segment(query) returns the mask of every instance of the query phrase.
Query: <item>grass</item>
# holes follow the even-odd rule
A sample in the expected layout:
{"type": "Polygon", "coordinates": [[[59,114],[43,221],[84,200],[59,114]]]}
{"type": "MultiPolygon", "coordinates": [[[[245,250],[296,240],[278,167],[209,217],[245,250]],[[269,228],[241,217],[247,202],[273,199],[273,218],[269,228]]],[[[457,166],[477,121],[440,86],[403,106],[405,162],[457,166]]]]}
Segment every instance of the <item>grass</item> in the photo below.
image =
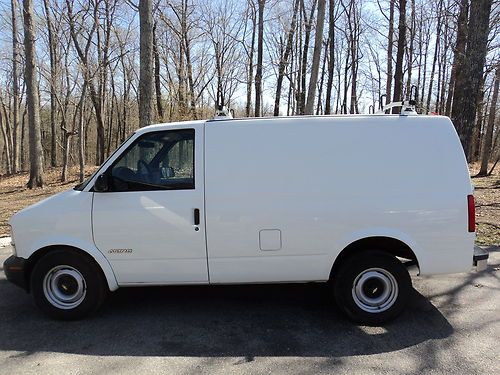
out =
{"type": "MultiPolygon", "coordinates": [[[[28,173],[21,173],[7,177],[0,177],[0,237],[9,235],[8,219],[16,212],[25,207],[56,193],[72,188],[78,183],[78,168],[69,168],[68,178],[65,183],[60,183],[61,168],[51,168],[45,172],[45,188],[30,190],[25,187],[28,180],[28,173]]],[[[492,176],[472,179],[475,189],[477,236],[477,243],[481,245],[500,245],[500,168],[498,168],[492,176]]],[[[475,164],[470,166],[471,175],[476,175],[479,166],[475,164]]],[[[86,170],[86,175],[90,175],[97,167],[89,166],[86,170]]]]}

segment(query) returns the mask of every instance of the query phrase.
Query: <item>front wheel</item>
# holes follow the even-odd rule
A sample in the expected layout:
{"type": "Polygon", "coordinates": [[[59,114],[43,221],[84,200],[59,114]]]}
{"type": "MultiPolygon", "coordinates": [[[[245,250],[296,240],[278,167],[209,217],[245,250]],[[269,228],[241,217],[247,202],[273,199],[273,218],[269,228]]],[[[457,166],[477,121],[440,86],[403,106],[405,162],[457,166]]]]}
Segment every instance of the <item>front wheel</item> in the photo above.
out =
{"type": "Polygon", "coordinates": [[[333,276],[334,293],[337,304],[342,311],[352,320],[359,323],[371,325],[379,325],[393,319],[401,313],[406,305],[412,288],[411,279],[405,267],[398,259],[391,255],[380,251],[365,251],[348,258],[341,264],[337,274],[333,276]]]}
{"type": "Polygon", "coordinates": [[[60,249],[52,251],[45,255],[36,263],[31,276],[31,288],[36,305],[45,313],[53,318],[68,320],[80,319],[97,310],[103,302],[107,293],[105,281],[101,271],[96,263],[90,258],[73,251],[60,249]]]}

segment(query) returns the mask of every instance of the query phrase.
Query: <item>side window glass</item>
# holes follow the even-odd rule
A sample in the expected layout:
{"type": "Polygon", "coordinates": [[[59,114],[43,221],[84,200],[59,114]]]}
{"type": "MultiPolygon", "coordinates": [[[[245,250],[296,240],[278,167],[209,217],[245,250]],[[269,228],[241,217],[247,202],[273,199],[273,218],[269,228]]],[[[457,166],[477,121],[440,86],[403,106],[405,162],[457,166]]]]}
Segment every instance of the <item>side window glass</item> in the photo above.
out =
{"type": "Polygon", "coordinates": [[[127,191],[194,189],[194,129],[184,129],[149,133],[142,136],[133,143],[115,162],[111,168],[111,179],[112,191],[127,191]]]}
{"type": "Polygon", "coordinates": [[[178,142],[170,149],[161,162],[162,171],[165,177],[170,177],[176,179],[189,179],[194,178],[194,162],[193,158],[194,154],[194,139],[185,139],[178,142]]]}

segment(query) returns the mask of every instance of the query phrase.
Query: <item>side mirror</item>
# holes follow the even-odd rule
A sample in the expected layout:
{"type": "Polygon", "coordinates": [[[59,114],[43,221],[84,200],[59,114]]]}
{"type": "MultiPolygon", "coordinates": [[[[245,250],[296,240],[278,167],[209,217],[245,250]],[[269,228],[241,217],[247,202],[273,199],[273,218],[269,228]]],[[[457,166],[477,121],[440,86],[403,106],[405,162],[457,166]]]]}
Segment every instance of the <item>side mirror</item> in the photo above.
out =
{"type": "Polygon", "coordinates": [[[94,191],[97,192],[105,192],[109,190],[108,177],[104,172],[103,174],[99,175],[95,181],[94,186],[94,191]]]}

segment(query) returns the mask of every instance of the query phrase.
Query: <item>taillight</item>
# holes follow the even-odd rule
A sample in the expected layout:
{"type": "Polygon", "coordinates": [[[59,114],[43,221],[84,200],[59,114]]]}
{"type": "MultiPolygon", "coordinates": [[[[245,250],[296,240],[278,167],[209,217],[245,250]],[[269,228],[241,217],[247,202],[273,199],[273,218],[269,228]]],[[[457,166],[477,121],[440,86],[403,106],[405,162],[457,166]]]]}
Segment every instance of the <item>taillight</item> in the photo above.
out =
{"type": "Polygon", "coordinates": [[[473,195],[469,195],[467,196],[468,200],[468,231],[471,232],[475,232],[475,206],[474,197],[473,195]]]}

